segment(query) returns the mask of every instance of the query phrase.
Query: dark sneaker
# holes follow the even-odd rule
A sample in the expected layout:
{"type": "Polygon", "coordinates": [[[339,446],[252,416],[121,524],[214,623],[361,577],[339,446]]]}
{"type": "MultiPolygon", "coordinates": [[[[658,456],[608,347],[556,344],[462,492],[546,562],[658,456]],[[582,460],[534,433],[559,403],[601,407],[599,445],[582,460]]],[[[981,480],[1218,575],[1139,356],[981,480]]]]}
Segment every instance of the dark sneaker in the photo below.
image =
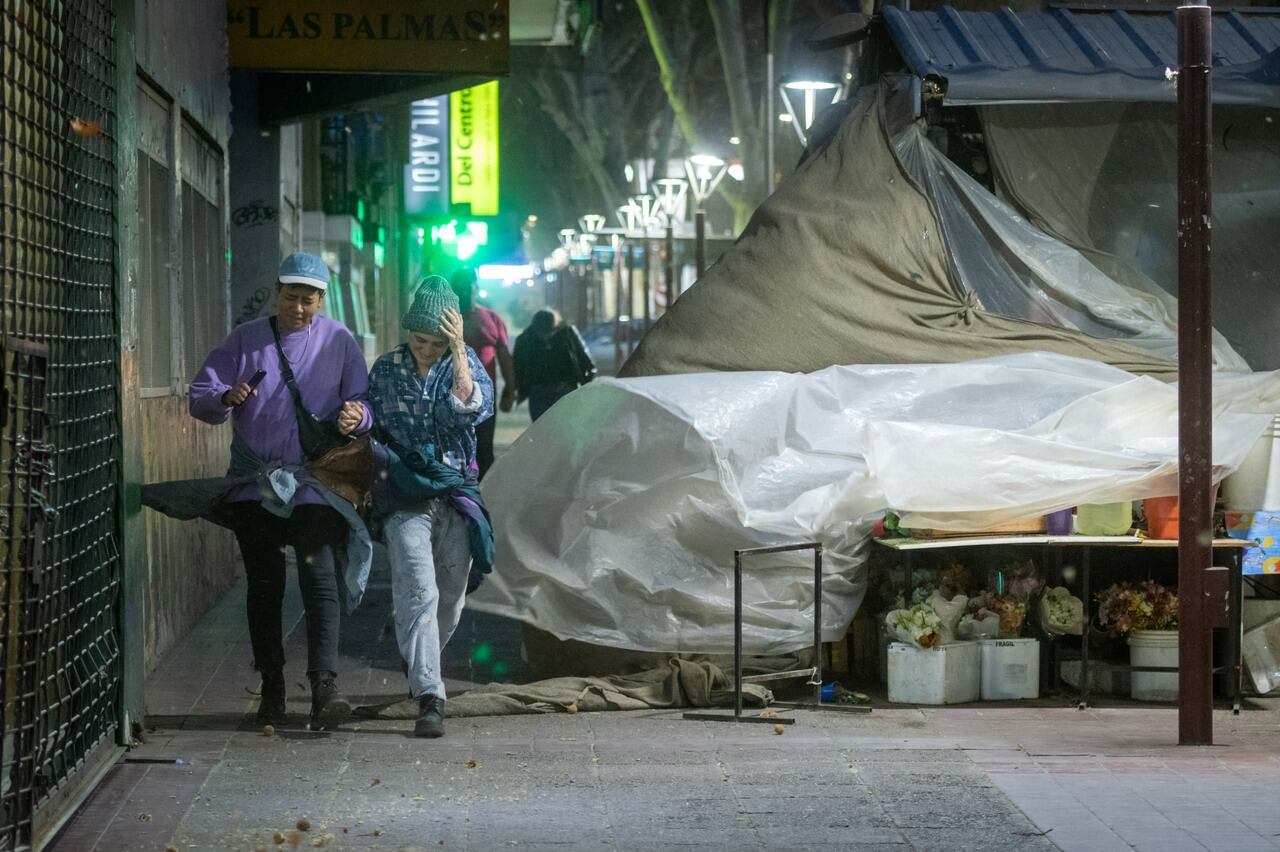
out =
{"type": "Polygon", "coordinates": [[[286,705],[286,690],[283,670],[278,670],[273,672],[263,672],[259,707],[257,711],[257,722],[264,724],[286,724],[288,720],[286,705]]]}
{"type": "Polygon", "coordinates": [[[424,695],[419,698],[420,712],[415,724],[414,735],[418,737],[429,738],[441,738],[444,734],[444,710],[445,700],[432,695],[424,695]]]}
{"type": "Polygon", "coordinates": [[[327,730],[341,723],[350,715],[352,708],[350,702],[339,692],[334,678],[323,678],[313,682],[311,709],[309,728],[313,730],[327,730]]]}

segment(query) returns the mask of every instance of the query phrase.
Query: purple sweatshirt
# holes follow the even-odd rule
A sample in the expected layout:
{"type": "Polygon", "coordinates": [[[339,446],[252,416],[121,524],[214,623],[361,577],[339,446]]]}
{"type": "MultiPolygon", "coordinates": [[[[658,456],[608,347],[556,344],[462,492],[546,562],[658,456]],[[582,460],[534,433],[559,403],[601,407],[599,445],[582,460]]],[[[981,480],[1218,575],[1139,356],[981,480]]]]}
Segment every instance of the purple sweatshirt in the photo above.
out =
{"type": "MultiPolygon", "coordinates": [[[[190,385],[189,412],[197,419],[217,426],[231,416],[234,430],[256,456],[269,463],[300,465],[304,462],[292,397],[285,382],[268,317],[238,325],[208,356],[190,385]],[[256,392],[236,409],[223,404],[220,397],[235,384],[248,380],[260,369],[267,371],[256,392]]],[[[282,346],[291,366],[305,407],[320,419],[334,419],[344,401],[367,399],[368,373],[362,353],[345,324],[317,315],[306,329],[281,333],[282,346]]],[[[325,504],[324,496],[305,486],[298,489],[295,504],[325,504]]],[[[251,484],[239,488],[228,498],[232,501],[260,500],[257,485],[251,484]]],[[[372,425],[368,406],[356,434],[364,434],[372,425]]]]}

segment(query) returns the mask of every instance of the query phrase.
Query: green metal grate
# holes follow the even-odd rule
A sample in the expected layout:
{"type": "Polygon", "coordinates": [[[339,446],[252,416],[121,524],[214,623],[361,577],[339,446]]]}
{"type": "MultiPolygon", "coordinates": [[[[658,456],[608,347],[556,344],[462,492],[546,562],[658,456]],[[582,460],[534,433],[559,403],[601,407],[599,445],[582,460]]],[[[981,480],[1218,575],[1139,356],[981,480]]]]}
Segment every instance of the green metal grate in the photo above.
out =
{"type": "Polygon", "coordinates": [[[117,508],[119,395],[117,326],[115,317],[114,18],[109,0],[51,0],[35,3],[5,0],[0,25],[3,101],[0,111],[0,328],[3,332],[4,418],[0,451],[0,636],[3,640],[3,682],[0,686],[0,851],[29,847],[47,811],[66,805],[65,795],[95,756],[115,741],[119,684],[117,508]]]}

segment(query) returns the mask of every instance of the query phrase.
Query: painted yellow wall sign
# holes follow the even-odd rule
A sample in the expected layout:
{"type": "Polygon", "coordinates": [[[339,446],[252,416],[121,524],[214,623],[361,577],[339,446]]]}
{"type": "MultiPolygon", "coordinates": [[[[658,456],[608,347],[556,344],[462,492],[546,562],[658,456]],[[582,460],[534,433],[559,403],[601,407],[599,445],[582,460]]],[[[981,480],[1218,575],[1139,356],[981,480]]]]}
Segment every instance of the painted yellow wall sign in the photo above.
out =
{"type": "Polygon", "coordinates": [[[506,74],[509,66],[509,0],[362,0],[358,4],[345,0],[227,0],[229,57],[232,68],[276,71],[506,74]]]}
{"type": "Polygon", "coordinates": [[[469,205],[471,216],[492,216],[499,214],[499,98],[498,81],[450,93],[450,172],[451,202],[454,207],[469,205]]]}

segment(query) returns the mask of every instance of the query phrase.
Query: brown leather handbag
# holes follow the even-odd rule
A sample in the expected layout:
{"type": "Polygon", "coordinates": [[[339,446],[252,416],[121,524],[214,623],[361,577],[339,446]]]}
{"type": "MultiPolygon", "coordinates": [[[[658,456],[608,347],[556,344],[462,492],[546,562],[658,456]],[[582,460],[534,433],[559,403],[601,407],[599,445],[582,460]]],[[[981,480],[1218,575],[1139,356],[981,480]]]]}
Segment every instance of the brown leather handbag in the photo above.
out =
{"type": "Polygon", "coordinates": [[[374,477],[375,460],[370,437],[366,434],[355,438],[346,444],[329,450],[316,460],[307,463],[306,469],[332,491],[353,504],[359,512],[370,506],[374,477]]]}

